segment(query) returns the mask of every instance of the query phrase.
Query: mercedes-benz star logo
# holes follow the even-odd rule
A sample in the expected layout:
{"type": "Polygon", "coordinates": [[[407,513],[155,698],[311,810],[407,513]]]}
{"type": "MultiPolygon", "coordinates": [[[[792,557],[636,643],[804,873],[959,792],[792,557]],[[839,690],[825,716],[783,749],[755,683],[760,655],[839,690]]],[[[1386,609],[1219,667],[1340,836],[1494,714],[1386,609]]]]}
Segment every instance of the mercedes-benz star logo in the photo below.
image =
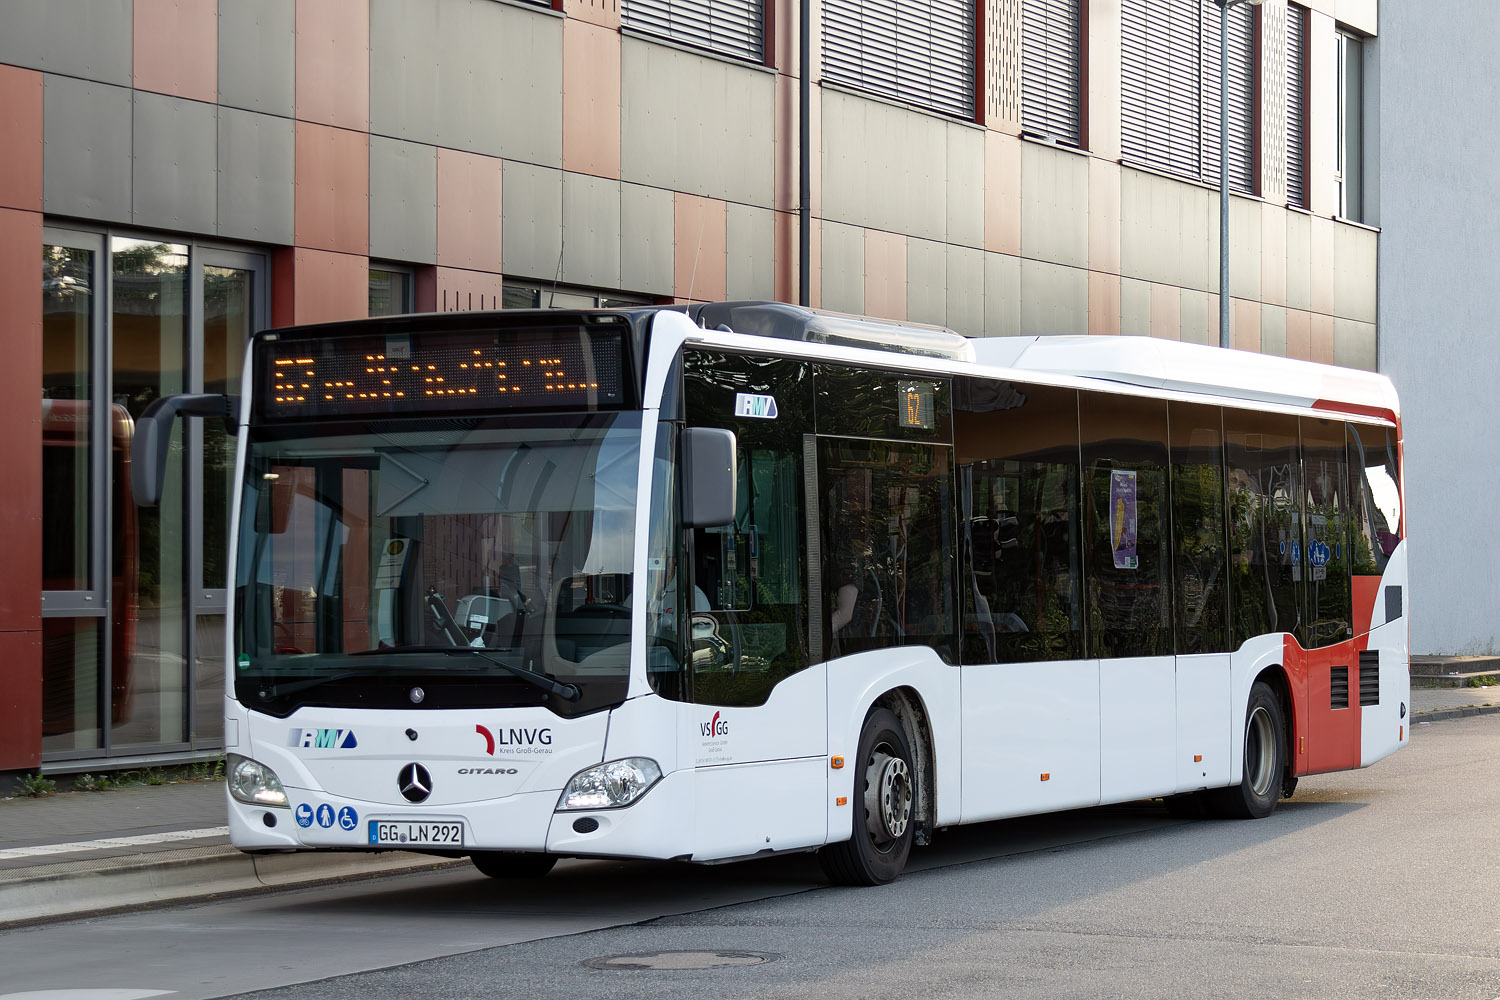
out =
{"type": "Polygon", "coordinates": [[[432,790],[432,782],[429,772],[418,763],[409,763],[399,772],[397,782],[401,794],[410,802],[417,803],[427,800],[432,790]]]}
{"type": "Polygon", "coordinates": [[[425,699],[425,692],[420,686],[410,689],[409,694],[409,700],[414,704],[419,704],[425,699]]]}

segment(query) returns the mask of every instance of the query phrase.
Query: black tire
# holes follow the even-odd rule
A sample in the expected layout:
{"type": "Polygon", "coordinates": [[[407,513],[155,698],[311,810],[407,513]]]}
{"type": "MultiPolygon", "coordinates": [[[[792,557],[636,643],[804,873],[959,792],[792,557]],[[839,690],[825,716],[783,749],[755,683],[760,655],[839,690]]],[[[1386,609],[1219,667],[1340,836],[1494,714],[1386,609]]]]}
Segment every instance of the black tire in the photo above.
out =
{"type": "Polygon", "coordinates": [[[1255,819],[1268,817],[1274,809],[1280,796],[1284,776],[1286,747],[1284,722],[1280,703],[1271,688],[1263,682],[1256,682],[1251,689],[1246,712],[1242,780],[1237,786],[1213,790],[1204,795],[1211,814],[1220,818],[1255,819]]]}
{"type": "Polygon", "coordinates": [[[470,857],[475,867],[483,874],[491,878],[504,879],[538,879],[547,875],[558,860],[556,855],[536,853],[493,851],[477,851],[471,853],[470,857]]]}
{"type": "Polygon", "coordinates": [[[819,861],[832,882],[843,885],[881,885],[893,881],[904,869],[913,843],[916,787],[913,756],[904,731],[895,715],[884,708],[873,711],[863,726],[859,742],[852,800],[851,837],[846,841],[828,845],[819,850],[819,861]]]}

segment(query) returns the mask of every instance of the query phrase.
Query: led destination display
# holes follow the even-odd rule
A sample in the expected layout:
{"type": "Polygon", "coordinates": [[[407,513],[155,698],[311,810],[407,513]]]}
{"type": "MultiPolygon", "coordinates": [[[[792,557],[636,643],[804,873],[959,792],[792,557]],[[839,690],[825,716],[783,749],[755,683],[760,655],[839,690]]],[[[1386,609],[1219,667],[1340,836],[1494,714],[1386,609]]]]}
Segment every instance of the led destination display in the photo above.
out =
{"type": "Polygon", "coordinates": [[[258,387],[260,411],[267,418],[306,418],[433,412],[615,407],[623,404],[623,338],[619,333],[574,329],[558,330],[416,333],[393,336],[362,336],[268,342],[261,357],[258,387]]]}

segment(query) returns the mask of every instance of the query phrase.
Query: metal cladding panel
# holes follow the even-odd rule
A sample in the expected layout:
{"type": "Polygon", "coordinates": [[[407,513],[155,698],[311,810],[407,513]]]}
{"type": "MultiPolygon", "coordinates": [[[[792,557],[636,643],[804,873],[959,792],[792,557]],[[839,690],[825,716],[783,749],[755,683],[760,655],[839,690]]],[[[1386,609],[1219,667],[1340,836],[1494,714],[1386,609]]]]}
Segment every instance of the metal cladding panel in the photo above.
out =
{"type": "Polygon", "coordinates": [[[564,172],[562,176],[562,216],[563,222],[562,281],[573,284],[609,288],[620,287],[621,249],[621,186],[618,181],[581,174],[564,172]]]}
{"type": "Polygon", "coordinates": [[[1020,258],[1010,255],[986,253],[984,257],[984,321],[983,332],[986,337],[1012,337],[1022,335],[1020,258]]]}
{"type": "Polygon", "coordinates": [[[727,261],[726,296],[729,300],[774,299],[774,213],[770,210],[730,203],[727,207],[726,238],[727,261]]]}
{"type": "Polygon", "coordinates": [[[436,149],[431,146],[375,136],[370,137],[370,256],[419,263],[435,263],[437,256],[437,178],[436,149]]]}
{"type": "Polygon", "coordinates": [[[1377,232],[1360,227],[1335,223],[1333,230],[1334,253],[1333,268],[1333,311],[1337,315],[1366,322],[1376,322],[1377,290],[1377,232]]]}
{"type": "Polygon", "coordinates": [[[507,274],[519,276],[555,279],[561,263],[562,203],[562,171],[554,169],[507,161],[503,164],[502,185],[502,256],[507,274]]]}
{"type": "Polygon", "coordinates": [[[1022,18],[1022,124],[1027,131],[1073,145],[1081,142],[1081,16],[1079,0],[1024,0],[1022,18]]]}
{"type": "Polygon", "coordinates": [[[218,236],[285,245],[293,243],[294,179],[294,125],[291,119],[225,107],[219,108],[218,155],[218,236]]]}
{"type": "MultiPolygon", "coordinates": [[[[0,574],[0,630],[32,630],[40,628],[42,564],[42,454],[37,391],[42,384],[42,305],[39,251],[43,240],[42,213],[0,208],[0,328],[5,331],[6,363],[0,370],[0,415],[11,432],[0,436],[0,460],[6,473],[0,481],[0,536],[6,539],[5,571],[0,574]]],[[[8,655],[0,658],[0,706],[11,684],[23,678],[26,665],[8,655]]],[[[4,710],[0,707],[0,732],[6,728],[4,710]]],[[[40,719],[39,706],[31,718],[40,719]]]]}
{"type": "Polygon", "coordinates": [[[865,237],[862,229],[824,221],[821,226],[821,308],[857,314],[864,312],[864,259],[865,237]]]}
{"type": "Polygon", "coordinates": [[[1287,357],[1287,314],[1284,307],[1262,304],[1261,311],[1261,327],[1260,340],[1262,353],[1287,357]]]}
{"type": "Polygon", "coordinates": [[[50,214],[76,216],[105,222],[130,222],[131,214],[132,92],[128,89],[48,74],[44,88],[44,210],[50,214]]]}
{"type": "MultiPolygon", "coordinates": [[[[461,67],[486,63],[498,64],[500,80],[498,88],[484,95],[489,104],[488,113],[500,117],[500,155],[529,162],[560,167],[562,163],[562,19],[541,12],[498,4],[481,5],[499,13],[499,34],[476,35],[465,55],[450,72],[459,72],[461,67]]],[[[451,59],[445,51],[443,62],[451,59]]]]}
{"type": "Polygon", "coordinates": [[[823,73],[826,79],[893,99],[968,120],[974,118],[974,77],[976,36],[973,4],[960,0],[833,0],[823,5],[822,32],[823,73]]]}
{"type": "Polygon", "coordinates": [[[0,686],[0,771],[32,769],[40,763],[42,708],[42,665],[41,632],[37,631],[0,631],[0,661],[5,664],[5,683],[0,686]]]}
{"type": "MultiPolygon", "coordinates": [[[[934,240],[948,240],[950,182],[944,157],[933,151],[947,152],[949,123],[925,114],[825,88],[822,93],[822,216],[850,224],[934,240]],[[880,150],[880,156],[871,156],[869,150],[880,150]],[[891,197],[889,192],[901,192],[901,197],[891,197]]],[[[975,212],[974,226],[982,225],[981,213],[975,212]]]]}
{"type": "Polygon", "coordinates": [[[623,179],[705,197],[771,207],[774,188],[774,121],[775,77],[759,68],[738,65],[626,36],[621,43],[621,173],[623,179]]]}
{"type": "Polygon", "coordinates": [[[1088,159],[1077,154],[1036,143],[1026,143],[1022,150],[1022,176],[1021,223],[1022,249],[1025,256],[1080,267],[1088,266],[1088,159]]]}
{"type": "Polygon", "coordinates": [[[85,0],[68,4],[54,0],[6,0],[0,18],[0,62],[122,86],[131,85],[133,22],[131,0],[85,0]]]}
{"type": "Polygon", "coordinates": [[[6,152],[0,159],[0,206],[39,212],[42,207],[43,174],[43,103],[44,75],[35,71],[9,66],[0,66],[0,149],[6,152]]]}
{"type": "Polygon", "coordinates": [[[944,325],[969,337],[983,333],[985,317],[985,253],[971,248],[950,245],[947,250],[946,301],[944,325]]]}
{"type": "Polygon", "coordinates": [[[914,322],[942,325],[946,325],[947,297],[947,255],[949,248],[946,244],[912,238],[906,240],[906,270],[907,280],[906,303],[906,318],[914,322]]]}
{"type": "Polygon", "coordinates": [[[492,70],[489,60],[467,67],[463,79],[457,80],[458,90],[440,88],[440,79],[447,65],[440,32],[444,24],[440,12],[447,8],[443,2],[413,4],[403,0],[372,0],[370,15],[370,127],[373,132],[403,139],[471,150],[481,149],[494,154],[499,148],[497,115],[474,123],[474,127],[453,129],[454,123],[462,123],[475,105],[475,90],[492,70]],[[456,134],[445,135],[445,121],[456,134]],[[469,142],[459,142],[459,133],[468,136],[469,142]]]}
{"type": "Polygon", "coordinates": [[[254,4],[239,0],[219,0],[218,25],[218,98],[221,105],[291,118],[294,113],[294,90],[295,0],[258,0],[254,4]]]}
{"type": "Polygon", "coordinates": [[[132,176],[133,180],[132,221],[140,225],[190,232],[213,233],[217,226],[217,133],[218,117],[215,105],[136,90],[134,97],[132,176]]]}
{"type": "Polygon", "coordinates": [[[946,242],[979,249],[984,248],[985,133],[964,125],[954,123],[946,126],[947,149],[945,182],[942,186],[947,199],[946,226],[946,242]]]}
{"type": "Polygon", "coordinates": [[[1333,317],[1333,337],[1334,363],[1340,366],[1371,371],[1376,370],[1377,359],[1376,348],[1376,324],[1337,317],[1333,317]]]}
{"type": "Polygon", "coordinates": [[[668,37],[676,42],[759,63],[763,58],[765,38],[764,13],[765,6],[762,0],[623,0],[620,12],[622,26],[668,37]]]}
{"type": "Polygon", "coordinates": [[[624,183],[621,188],[620,286],[625,289],[670,296],[673,290],[674,198],[672,192],[656,188],[624,183]]]}
{"type": "Polygon", "coordinates": [[[1087,270],[1023,258],[1021,266],[1022,327],[1027,333],[1048,334],[1074,334],[1087,330],[1087,270]]]}

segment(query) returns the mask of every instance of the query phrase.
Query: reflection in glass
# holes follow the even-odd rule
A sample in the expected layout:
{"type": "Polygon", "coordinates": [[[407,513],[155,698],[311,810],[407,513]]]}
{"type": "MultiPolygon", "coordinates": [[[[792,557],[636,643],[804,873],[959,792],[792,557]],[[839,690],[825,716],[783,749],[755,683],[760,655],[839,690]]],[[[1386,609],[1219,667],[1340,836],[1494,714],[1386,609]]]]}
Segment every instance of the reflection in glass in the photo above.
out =
{"type": "Polygon", "coordinates": [[[368,315],[372,317],[404,314],[410,311],[411,295],[411,275],[406,272],[371,268],[369,274],[368,315]]]}
{"type": "Polygon", "coordinates": [[[1293,632],[1298,626],[1298,561],[1302,544],[1299,475],[1299,429],[1296,417],[1273,414],[1258,414],[1230,409],[1225,411],[1230,538],[1230,562],[1233,646],[1255,636],[1275,632],[1293,632]]]}
{"type": "Polygon", "coordinates": [[[191,737],[197,745],[209,744],[222,745],[223,731],[225,683],[226,619],[225,615],[198,615],[196,619],[196,659],[194,671],[195,725],[191,737]]]}
{"type": "MultiPolygon", "coordinates": [[[[253,271],[239,269],[207,266],[203,268],[203,392],[238,395],[245,347],[250,334],[253,315],[253,271]]],[[[202,421],[204,442],[203,467],[203,552],[202,585],[207,588],[226,588],[228,520],[233,476],[234,440],[221,420],[202,421]]]]}
{"type": "Polygon", "coordinates": [[[1176,610],[1177,650],[1180,654],[1228,651],[1228,584],[1226,572],[1226,538],[1222,416],[1218,407],[1173,402],[1169,404],[1172,492],[1174,578],[1176,610]]]}
{"type": "Polygon", "coordinates": [[[92,373],[90,357],[91,330],[95,295],[93,252],[60,246],[45,246],[42,254],[43,287],[42,478],[43,590],[81,590],[90,588],[90,524],[92,373]]]}
{"type": "MultiPolygon", "coordinates": [[[[103,745],[100,712],[101,647],[99,618],[43,618],[42,623],[43,684],[42,750],[46,752],[99,749],[103,745]]],[[[129,688],[117,689],[113,703],[118,714],[128,712],[129,688]]]]}
{"type": "Polygon", "coordinates": [[[1352,637],[1353,613],[1349,555],[1350,515],[1347,456],[1344,424],[1336,420],[1304,418],[1300,421],[1303,452],[1303,491],[1305,544],[1296,570],[1305,583],[1307,626],[1299,638],[1307,648],[1336,644],[1352,637]]]}
{"type": "MultiPolygon", "coordinates": [[[[122,611],[135,612],[133,639],[111,663],[115,678],[134,687],[133,711],[112,731],[111,746],[182,741],[186,738],[185,590],[184,439],[180,420],[172,432],[162,503],[156,509],[142,509],[133,528],[125,517],[134,504],[117,495],[115,502],[111,574],[114,581],[138,580],[138,598],[122,611]]],[[[112,240],[112,326],[114,402],[124,407],[135,420],[154,399],[185,390],[187,275],[186,246],[120,238],[112,240]]]]}

